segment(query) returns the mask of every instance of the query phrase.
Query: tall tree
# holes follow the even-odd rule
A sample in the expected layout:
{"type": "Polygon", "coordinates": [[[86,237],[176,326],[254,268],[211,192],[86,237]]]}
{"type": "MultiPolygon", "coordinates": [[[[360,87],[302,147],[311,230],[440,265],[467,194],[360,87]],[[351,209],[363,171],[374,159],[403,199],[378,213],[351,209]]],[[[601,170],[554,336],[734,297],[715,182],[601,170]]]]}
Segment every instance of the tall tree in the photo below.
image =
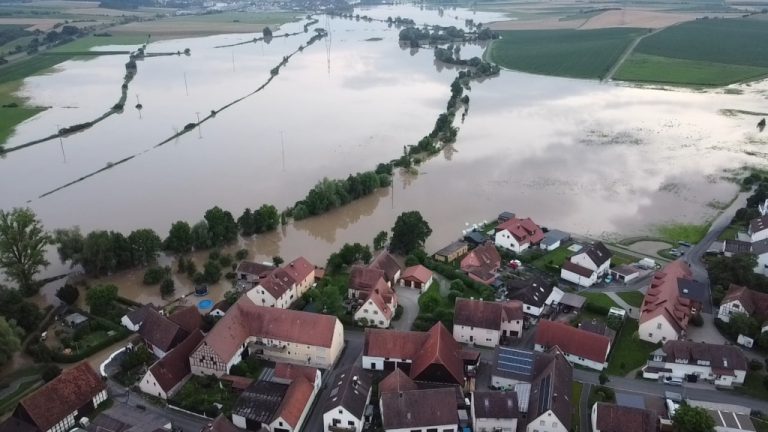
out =
{"type": "Polygon", "coordinates": [[[238,227],[231,213],[216,206],[206,211],[204,218],[208,225],[210,239],[213,246],[220,246],[226,243],[232,242],[237,239],[238,231],[238,227]]]}
{"type": "Polygon", "coordinates": [[[153,229],[139,229],[132,232],[128,238],[132,253],[134,265],[147,265],[153,263],[156,259],[158,253],[162,245],[162,241],[153,229]]]}
{"type": "Polygon", "coordinates": [[[675,432],[715,432],[715,425],[714,421],[704,409],[700,407],[693,407],[687,404],[682,404],[677,409],[673,417],[673,427],[675,432]]]}
{"type": "Polygon", "coordinates": [[[238,218],[237,223],[240,229],[243,236],[249,236],[254,235],[256,231],[254,221],[254,214],[250,208],[246,208],[241,216],[238,218]]]}
{"type": "Polygon", "coordinates": [[[273,256],[272,261],[275,267],[278,267],[284,263],[284,259],[282,257],[278,256],[273,256]]]}
{"type": "Polygon", "coordinates": [[[255,233],[262,233],[276,229],[280,221],[279,211],[273,205],[265,204],[253,212],[253,227],[255,233]]]}
{"type": "Polygon", "coordinates": [[[390,250],[403,255],[407,255],[414,251],[422,248],[427,238],[431,235],[432,231],[429,225],[418,211],[409,211],[399,215],[392,230],[392,235],[390,243],[390,250]]]}
{"type": "Polygon", "coordinates": [[[0,365],[4,365],[10,360],[14,353],[20,349],[20,341],[13,328],[6,320],[4,317],[0,316],[0,365]]]}
{"type": "Polygon", "coordinates": [[[380,231],[375,237],[373,240],[373,246],[374,250],[379,250],[384,248],[388,239],[388,233],[385,231],[380,231]]]}
{"type": "Polygon", "coordinates": [[[54,242],[57,246],[57,251],[62,262],[71,261],[72,266],[79,264],[84,246],[84,238],[78,227],[74,227],[69,229],[58,229],[54,231],[54,242]]]}
{"type": "Polygon", "coordinates": [[[115,270],[117,260],[113,252],[112,239],[107,231],[92,231],[85,237],[83,249],[80,260],[80,264],[84,267],[85,272],[89,274],[98,275],[105,274],[115,270]]]}
{"type": "Polygon", "coordinates": [[[25,208],[16,208],[9,212],[0,210],[0,266],[9,278],[15,281],[24,295],[29,296],[36,294],[39,288],[34,280],[34,276],[39,272],[41,267],[45,267],[49,264],[44,255],[46,246],[51,243],[52,239],[44,230],[42,224],[31,209],[25,208]]]}
{"type": "Polygon", "coordinates": [[[204,219],[193,226],[191,232],[191,238],[192,244],[196,250],[202,250],[210,248],[212,245],[211,239],[210,237],[208,224],[204,219]]]}
{"type": "Polygon", "coordinates": [[[113,309],[113,303],[117,298],[118,288],[114,285],[110,284],[108,285],[103,285],[95,286],[89,289],[86,294],[86,302],[90,308],[90,312],[96,315],[106,315],[113,309]]]}
{"type": "Polygon", "coordinates": [[[168,236],[165,241],[164,248],[179,255],[191,252],[192,246],[192,230],[189,224],[184,221],[178,221],[173,223],[169,231],[168,236]]]}

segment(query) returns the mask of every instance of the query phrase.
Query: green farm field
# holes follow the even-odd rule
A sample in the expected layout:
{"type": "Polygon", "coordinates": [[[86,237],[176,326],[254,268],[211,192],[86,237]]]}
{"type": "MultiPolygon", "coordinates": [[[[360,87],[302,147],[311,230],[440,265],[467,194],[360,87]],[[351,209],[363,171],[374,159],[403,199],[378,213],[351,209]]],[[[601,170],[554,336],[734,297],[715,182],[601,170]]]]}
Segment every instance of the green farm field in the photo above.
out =
{"type": "Polygon", "coordinates": [[[489,60],[507,68],[538,74],[594,79],[600,79],[607,73],[633,40],[648,30],[633,28],[611,28],[592,30],[537,30],[501,31],[502,39],[493,42],[486,54],[489,60]]]}
{"type": "Polygon", "coordinates": [[[713,19],[692,21],[673,26],[643,39],[617,72],[616,78],[621,80],[707,86],[719,86],[756,79],[768,75],[768,46],[757,41],[768,40],[768,26],[762,19],[713,19]]]}

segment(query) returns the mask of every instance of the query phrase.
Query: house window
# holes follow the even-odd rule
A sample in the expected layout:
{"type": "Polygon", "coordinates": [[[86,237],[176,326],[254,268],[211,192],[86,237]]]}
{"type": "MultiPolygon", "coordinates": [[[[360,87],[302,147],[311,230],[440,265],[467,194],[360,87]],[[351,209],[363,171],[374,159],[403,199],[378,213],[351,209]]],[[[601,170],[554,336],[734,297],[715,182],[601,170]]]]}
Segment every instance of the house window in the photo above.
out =
{"type": "Polygon", "coordinates": [[[355,426],[355,422],[350,420],[349,422],[348,420],[348,426],[355,426]]]}
{"type": "Polygon", "coordinates": [[[545,426],[546,424],[544,420],[540,420],[540,426],[545,426]]]}
{"type": "Polygon", "coordinates": [[[344,413],[343,412],[342,409],[339,409],[338,412],[340,414],[344,413]]]}
{"type": "Polygon", "coordinates": [[[438,432],[438,429],[436,428],[429,428],[425,431],[428,432],[438,432]]]}
{"type": "MultiPolygon", "coordinates": [[[[334,418],[332,421],[333,426],[338,426],[341,422],[341,420],[339,419],[334,418]]],[[[339,411],[341,411],[340,409],[339,411]]]]}
{"type": "Polygon", "coordinates": [[[735,304],[731,307],[733,307],[733,309],[737,309],[737,311],[740,307],[740,305],[739,304],[735,304]]]}
{"type": "Polygon", "coordinates": [[[661,330],[660,329],[662,328],[662,324],[661,323],[657,323],[657,329],[661,330]]]}
{"type": "Polygon", "coordinates": [[[651,333],[648,334],[649,337],[653,337],[653,334],[651,333]]]}

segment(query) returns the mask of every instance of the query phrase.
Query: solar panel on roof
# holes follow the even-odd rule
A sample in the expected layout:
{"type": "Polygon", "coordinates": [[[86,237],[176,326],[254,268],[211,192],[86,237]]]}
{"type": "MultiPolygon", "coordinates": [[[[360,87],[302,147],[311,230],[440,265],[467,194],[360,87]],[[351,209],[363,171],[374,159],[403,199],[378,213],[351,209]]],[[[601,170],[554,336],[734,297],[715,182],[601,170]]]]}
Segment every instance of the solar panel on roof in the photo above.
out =
{"type": "Polygon", "coordinates": [[[550,408],[549,404],[550,400],[550,391],[551,375],[547,375],[540,381],[539,396],[539,412],[547,412],[550,408]]]}
{"type": "Polygon", "coordinates": [[[496,364],[498,370],[528,375],[532,372],[533,364],[533,353],[529,351],[518,350],[504,347],[499,347],[496,364]]]}

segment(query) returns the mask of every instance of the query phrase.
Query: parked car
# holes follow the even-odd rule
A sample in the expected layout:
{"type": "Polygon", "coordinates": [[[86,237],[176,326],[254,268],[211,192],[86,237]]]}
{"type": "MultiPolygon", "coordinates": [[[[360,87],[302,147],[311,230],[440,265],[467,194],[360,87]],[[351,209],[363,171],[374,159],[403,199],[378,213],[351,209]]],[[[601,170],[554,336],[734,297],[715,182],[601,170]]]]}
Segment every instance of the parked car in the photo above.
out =
{"type": "Polygon", "coordinates": [[[668,385],[675,386],[682,386],[683,384],[683,378],[671,377],[668,376],[664,378],[664,383],[668,385]]]}

